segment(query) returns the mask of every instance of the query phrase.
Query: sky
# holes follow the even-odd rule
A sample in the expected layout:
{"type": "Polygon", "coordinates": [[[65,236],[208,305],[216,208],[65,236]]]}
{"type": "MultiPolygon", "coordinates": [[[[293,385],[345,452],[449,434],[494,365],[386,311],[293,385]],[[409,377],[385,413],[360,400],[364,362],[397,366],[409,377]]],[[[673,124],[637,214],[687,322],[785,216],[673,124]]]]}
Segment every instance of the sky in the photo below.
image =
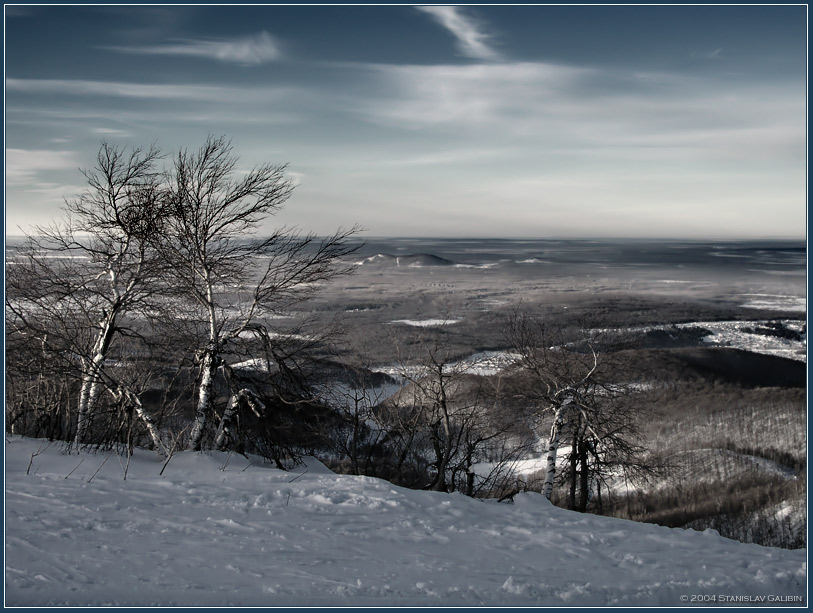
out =
{"type": "Polygon", "coordinates": [[[806,145],[807,7],[803,5],[632,6],[540,5],[205,6],[135,5],[5,5],[6,232],[13,235],[62,217],[61,203],[84,188],[80,168],[90,168],[102,141],[124,148],[155,144],[168,153],[199,147],[209,134],[230,138],[242,171],[264,162],[285,164],[297,187],[284,209],[262,229],[285,224],[324,235],[359,223],[369,236],[606,238],[804,238],[806,234],[806,145]]]}

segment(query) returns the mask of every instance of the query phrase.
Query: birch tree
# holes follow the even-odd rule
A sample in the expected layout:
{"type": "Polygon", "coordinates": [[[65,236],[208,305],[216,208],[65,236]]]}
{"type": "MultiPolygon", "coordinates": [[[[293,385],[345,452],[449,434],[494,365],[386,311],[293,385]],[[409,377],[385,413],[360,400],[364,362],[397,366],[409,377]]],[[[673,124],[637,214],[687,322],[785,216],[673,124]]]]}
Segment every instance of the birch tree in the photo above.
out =
{"type": "Polygon", "coordinates": [[[629,477],[643,476],[654,471],[646,462],[639,427],[642,411],[634,399],[631,386],[625,382],[612,380],[608,355],[601,353],[591,327],[585,322],[575,334],[565,335],[561,328],[552,328],[540,319],[516,312],[508,325],[508,339],[519,358],[519,365],[531,380],[527,395],[537,404],[538,418],[550,422],[545,449],[546,459],[542,493],[551,500],[557,480],[560,451],[569,447],[566,460],[568,483],[568,507],[585,512],[592,495],[593,486],[598,488],[616,473],[629,477]]]}
{"type": "Polygon", "coordinates": [[[104,142],[98,151],[95,167],[82,171],[88,185],[82,193],[65,201],[65,221],[36,229],[13,255],[7,270],[7,326],[20,337],[36,343],[80,380],[75,401],[76,427],[74,441],[81,445],[89,440],[92,419],[102,388],[117,389],[121,399],[133,400],[133,395],[119,386],[104,368],[116,339],[133,332],[125,320],[129,315],[144,314],[152,310],[152,299],[158,289],[161,265],[149,241],[161,230],[164,219],[163,202],[156,165],[161,156],[156,148],[124,150],[104,142]]]}
{"type": "MultiPolygon", "coordinates": [[[[243,173],[229,143],[222,137],[209,137],[199,150],[178,152],[168,178],[170,215],[160,249],[167,262],[171,263],[174,285],[187,299],[191,316],[201,323],[195,361],[199,370],[194,415],[188,448],[200,451],[207,428],[207,416],[213,405],[217,374],[233,345],[244,335],[251,333],[273,338],[268,319],[309,298],[320,284],[350,270],[342,258],[356,250],[348,241],[359,229],[341,230],[323,240],[282,228],[274,230],[266,238],[255,237],[266,221],[278,212],[291,195],[294,187],[286,172],[286,165],[263,164],[243,173]]],[[[234,397],[228,415],[250,396],[240,390],[231,390],[234,397]]]]}

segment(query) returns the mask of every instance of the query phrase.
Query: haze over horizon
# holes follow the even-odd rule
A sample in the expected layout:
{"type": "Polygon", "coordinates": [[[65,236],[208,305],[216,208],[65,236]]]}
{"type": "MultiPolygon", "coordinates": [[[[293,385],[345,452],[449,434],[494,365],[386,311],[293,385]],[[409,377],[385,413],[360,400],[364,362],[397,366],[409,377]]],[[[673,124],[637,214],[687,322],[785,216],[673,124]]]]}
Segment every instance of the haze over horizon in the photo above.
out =
{"type": "Polygon", "coordinates": [[[157,145],[167,153],[200,146],[208,134],[228,136],[245,170],[261,162],[286,163],[298,186],[282,213],[272,221],[323,234],[358,223],[372,236],[550,238],[804,239],[806,235],[806,139],[807,9],[806,5],[630,6],[205,6],[71,6],[5,5],[6,233],[12,235],[60,217],[61,201],[84,188],[79,168],[91,167],[102,139],[121,147],[157,145]]]}

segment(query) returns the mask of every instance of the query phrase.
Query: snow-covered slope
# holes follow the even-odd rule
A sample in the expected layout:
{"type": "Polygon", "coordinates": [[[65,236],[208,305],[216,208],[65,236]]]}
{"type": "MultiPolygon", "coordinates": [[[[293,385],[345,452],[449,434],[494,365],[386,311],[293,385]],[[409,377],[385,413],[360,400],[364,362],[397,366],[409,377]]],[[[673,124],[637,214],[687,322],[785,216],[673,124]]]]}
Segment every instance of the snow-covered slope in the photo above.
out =
{"type": "Polygon", "coordinates": [[[513,504],[475,500],[459,495],[406,490],[374,478],[334,475],[316,461],[284,473],[257,459],[222,453],[177,453],[166,466],[152,453],[138,449],[129,463],[115,454],[65,454],[61,444],[6,436],[6,605],[262,605],[362,606],[366,605],[491,606],[530,605],[658,605],[709,604],[710,599],[749,597],[765,604],[794,604],[806,594],[806,551],[773,549],[727,540],[710,531],[701,533],[575,513],[553,507],[540,494],[519,494],[513,504]]]}

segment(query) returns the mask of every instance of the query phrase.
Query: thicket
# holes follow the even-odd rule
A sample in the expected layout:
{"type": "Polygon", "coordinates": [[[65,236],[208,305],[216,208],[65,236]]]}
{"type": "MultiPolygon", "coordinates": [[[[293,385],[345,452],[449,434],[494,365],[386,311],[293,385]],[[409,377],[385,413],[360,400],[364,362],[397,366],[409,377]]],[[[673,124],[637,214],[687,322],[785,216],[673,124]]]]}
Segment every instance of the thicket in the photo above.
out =
{"type": "Polygon", "coordinates": [[[606,510],[614,516],[671,526],[699,529],[712,528],[729,538],[771,546],[797,548],[806,546],[806,404],[804,388],[748,388],[716,380],[688,379],[666,384],[662,381],[642,395],[642,400],[656,409],[647,424],[645,436],[664,468],[663,477],[655,486],[628,493],[622,492],[606,510]]]}

